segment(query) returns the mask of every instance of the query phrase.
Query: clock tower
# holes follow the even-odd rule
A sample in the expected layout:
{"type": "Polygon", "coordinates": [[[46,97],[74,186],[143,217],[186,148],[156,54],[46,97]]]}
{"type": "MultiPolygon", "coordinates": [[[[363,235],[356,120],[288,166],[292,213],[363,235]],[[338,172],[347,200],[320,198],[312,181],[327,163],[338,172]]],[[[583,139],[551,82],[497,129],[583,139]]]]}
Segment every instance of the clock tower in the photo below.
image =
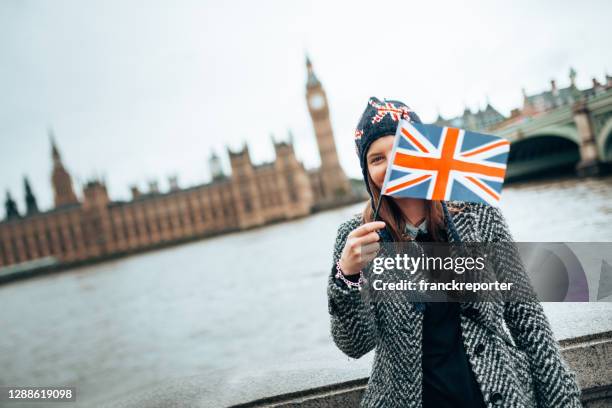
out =
{"type": "Polygon", "coordinates": [[[329,109],[325,92],[320,82],[314,72],[310,59],[306,57],[307,76],[306,93],[307,104],[312,121],[320,155],[321,163],[321,167],[319,171],[320,191],[323,200],[329,200],[338,197],[349,195],[351,191],[350,183],[339,163],[333,132],[329,116],[329,109]]]}

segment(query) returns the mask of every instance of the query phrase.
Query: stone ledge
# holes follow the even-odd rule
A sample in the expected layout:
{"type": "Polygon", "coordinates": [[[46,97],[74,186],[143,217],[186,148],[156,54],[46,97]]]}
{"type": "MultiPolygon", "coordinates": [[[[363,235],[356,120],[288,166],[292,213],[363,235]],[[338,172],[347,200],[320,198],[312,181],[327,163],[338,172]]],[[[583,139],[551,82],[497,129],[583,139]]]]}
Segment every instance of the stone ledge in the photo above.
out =
{"type": "MultiPolygon", "coordinates": [[[[582,401],[584,406],[590,408],[608,407],[612,405],[612,351],[612,331],[608,331],[559,341],[563,356],[571,367],[577,374],[578,380],[583,392],[582,401]]],[[[286,408],[298,406],[304,408],[351,407],[358,407],[367,382],[367,378],[361,378],[356,380],[334,384],[317,388],[265,398],[241,404],[232,405],[232,407],[239,408],[263,407],[286,408]]]]}
{"type": "Polygon", "coordinates": [[[570,366],[577,374],[578,380],[583,392],[583,401],[587,407],[594,406],[595,401],[602,400],[607,401],[608,406],[612,405],[612,365],[612,331],[600,333],[564,340],[560,342],[562,350],[563,356],[570,366]]]}

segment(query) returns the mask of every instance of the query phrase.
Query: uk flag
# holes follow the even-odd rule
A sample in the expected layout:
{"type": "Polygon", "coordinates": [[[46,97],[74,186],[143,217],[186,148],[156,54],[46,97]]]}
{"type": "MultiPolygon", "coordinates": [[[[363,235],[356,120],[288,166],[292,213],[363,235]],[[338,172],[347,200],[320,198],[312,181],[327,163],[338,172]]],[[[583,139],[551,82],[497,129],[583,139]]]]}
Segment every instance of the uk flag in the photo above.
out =
{"type": "Polygon", "coordinates": [[[454,200],[474,202],[482,202],[493,205],[499,203],[510,145],[508,141],[499,137],[467,131],[456,128],[428,125],[401,120],[397,129],[390,164],[387,169],[382,190],[383,194],[391,196],[421,198],[431,200],[454,200]]]}

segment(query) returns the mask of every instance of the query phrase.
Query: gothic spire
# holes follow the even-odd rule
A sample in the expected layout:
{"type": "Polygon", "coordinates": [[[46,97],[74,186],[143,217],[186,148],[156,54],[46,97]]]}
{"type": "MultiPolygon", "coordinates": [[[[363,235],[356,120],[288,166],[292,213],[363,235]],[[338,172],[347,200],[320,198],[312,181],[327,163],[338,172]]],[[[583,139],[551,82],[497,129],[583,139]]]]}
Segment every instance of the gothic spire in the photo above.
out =
{"type": "Polygon", "coordinates": [[[52,153],[52,157],[54,161],[60,161],[61,157],[55,141],[55,136],[52,128],[49,128],[48,133],[51,145],[52,153]]]}
{"type": "Polygon", "coordinates": [[[214,149],[209,159],[209,165],[211,176],[213,181],[219,180],[225,178],[219,156],[216,153],[214,149]]]}
{"type": "Polygon", "coordinates": [[[52,182],[54,193],[54,199],[55,207],[60,207],[64,205],[78,203],[78,200],[74,191],[71,177],[67,170],[64,168],[55,140],[52,130],[49,130],[49,135],[52,148],[53,165],[52,178],[52,182]]]}
{"type": "Polygon", "coordinates": [[[575,83],[577,72],[576,74],[576,70],[572,67],[570,67],[569,76],[571,84],[570,86],[573,88],[576,87],[576,81],[575,83]]]}
{"type": "Polygon", "coordinates": [[[27,215],[38,213],[39,211],[37,204],[37,201],[32,191],[28,178],[24,176],[25,201],[26,203],[26,211],[27,215]]]}
{"type": "Polygon", "coordinates": [[[5,208],[6,220],[16,219],[21,217],[18,211],[16,203],[12,198],[9,191],[7,189],[6,193],[5,208]]]}
{"type": "Polygon", "coordinates": [[[319,86],[321,85],[314,71],[312,63],[307,53],[306,52],[305,60],[306,58],[307,78],[307,87],[309,88],[319,86]]]}

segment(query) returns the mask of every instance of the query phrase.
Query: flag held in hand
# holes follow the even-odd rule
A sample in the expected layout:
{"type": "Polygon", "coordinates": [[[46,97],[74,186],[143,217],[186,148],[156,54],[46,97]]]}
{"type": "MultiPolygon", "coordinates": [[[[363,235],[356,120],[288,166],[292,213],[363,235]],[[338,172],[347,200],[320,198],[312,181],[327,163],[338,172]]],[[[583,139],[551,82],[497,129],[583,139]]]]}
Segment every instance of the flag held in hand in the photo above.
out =
{"type": "Polygon", "coordinates": [[[500,202],[510,144],[507,140],[496,136],[472,132],[457,128],[428,125],[401,120],[397,129],[391,159],[387,169],[382,190],[383,195],[398,197],[409,197],[433,200],[453,200],[473,202],[481,202],[494,205],[500,202]]]}

